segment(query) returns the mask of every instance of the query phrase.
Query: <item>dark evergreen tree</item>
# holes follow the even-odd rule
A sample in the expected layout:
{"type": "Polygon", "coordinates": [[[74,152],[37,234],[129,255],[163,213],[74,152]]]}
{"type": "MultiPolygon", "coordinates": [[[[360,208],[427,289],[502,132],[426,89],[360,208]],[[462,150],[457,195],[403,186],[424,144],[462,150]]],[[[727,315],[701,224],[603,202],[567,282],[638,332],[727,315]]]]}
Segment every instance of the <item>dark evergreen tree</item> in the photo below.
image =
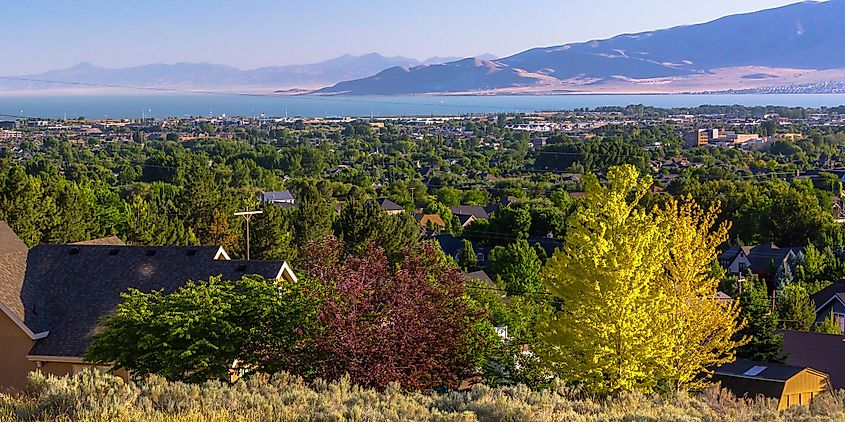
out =
{"type": "Polygon", "coordinates": [[[777,316],[772,308],[772,302],[768,294],[765,282],[751,278],[743,283],[743,289],[738,298],[741,309],[740,317],[746,326],[739,333],[739,335],[748,339],[749,343],[737,349],[737,357],[750,360],[779,362],[783,359],[782,353],[783,339],[781,335],[776,332],[778,328],[777,316]]]}

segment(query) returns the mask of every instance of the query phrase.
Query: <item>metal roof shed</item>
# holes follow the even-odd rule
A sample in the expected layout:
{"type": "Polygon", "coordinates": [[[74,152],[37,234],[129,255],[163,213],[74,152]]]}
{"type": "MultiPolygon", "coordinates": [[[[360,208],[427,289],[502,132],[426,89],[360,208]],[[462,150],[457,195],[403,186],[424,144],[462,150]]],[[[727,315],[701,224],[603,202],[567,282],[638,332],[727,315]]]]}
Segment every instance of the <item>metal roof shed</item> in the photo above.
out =
{"type": "Polygon", "coordinates": [[[823,392],[832,390],[828,374],[811,368],[773,363],[758,362],[747,360],[738,360],[732,363],[721,366],[714,371],[713,380],[719,382],[723,388],[729,389],[738,397],[746,396],[752,398],[760,396],[778,399],[778,410],[782,410],[795,405],[808,405],[811,400],[823,392]]]}

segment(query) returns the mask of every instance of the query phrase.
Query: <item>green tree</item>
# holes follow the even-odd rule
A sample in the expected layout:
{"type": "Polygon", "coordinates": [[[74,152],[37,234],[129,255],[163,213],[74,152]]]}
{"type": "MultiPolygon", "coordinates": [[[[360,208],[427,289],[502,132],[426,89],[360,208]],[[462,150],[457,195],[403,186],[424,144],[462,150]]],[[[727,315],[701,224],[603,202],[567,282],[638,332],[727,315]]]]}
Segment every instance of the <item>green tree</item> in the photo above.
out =
{"type": "Polygon", "coordinates": [[[277,205],[266,205],[261,208],[264,212],[259,218],[255,218],[251,223],[251,253],[256,259],[271,260],[281,260],[289,262],[297,261],[297,248],[293,241],[292,222],[294,212],[277,205]]]}
{"type": "Polygon", "coordinates": [[[781,186],[771,191],[772,204],[765,221],[763,229],[766,237],[781,246],[801,245],[818,240],[823,232],[824,228],[831,223],[832,218],[830,212],[821,208],[817,196],[810,190],[799,190],[790,186],[781,186]]]}
{"type": "Polygon", "coordinates": [[[337,237],[344,242],[347,251],[354,254],[360,253],[372,242],[374,242],[381,232],[385,229],[384,224],[387,216],[376,201],[365,201],[357,197],[352,197],[342,207],[334,230],[337,237]]]}
{"type": "Polygon", "coordinates": [[[489,229],[491,234],[500,238],[509,236],[513,236],[517,239],[528,239],[530,232],[532,219],[530,211],[523,207],[506,206],[500,208],[490,219],[490,225],[489,229]]]}
{"type": "Polygon", "coordinates": [[[637,207],[637,203],[651,185],[650,179],[638,180],[637,171],[631,166],[613,167],[608,173],[609,186],[603,188],[595,175],[586,175],[587,196],[571,219],[563,249],[550,258],[542,272],[543,285],[560,301],[560,309],[542,325],[541,338],[549,345],[548,354],[564,380],[582,385],[590,391],[605,394],[634,389],[647,391],[655,388],[670,357],[673,341],[670,330],[666,330],[672,310],[670,301],[656,284],[657,276],[664,271],[662,264],[667,251],[667,245],[659,227],[652,216],[637,207]]]}
{"type": "Polygon", "coordinates": [[[305,283],[282,283],[251,276],[233,282],[211,277],[208,281],[192,282],[170,294],[155,291],[147,293],[132,289],[122,295],[124,300],[117,308],[114,315],[105,321],[103,331],[95,335],[83,359],[88,362],[131,370],[133,377],[141,378],[154,373],[173,381],[202,382],[208,380],[230,381],[233,370],[243,369],[253,372],[273,373],[284,370],[308,376],[315,360],[310,336],[318,334],[316,302],[304,293],[305,283]]]}
{"type": "Polygon", "coordinates": [[[719,280],[711,270],[717,246],[725,241],[728,227],[716,224],[717,209],[702,210],[688,197],[682,202],[671,200],[662,208],[647,213],[639,204],[651,186],[650,177],[640,179],[634,166],[626,165],[608,170],[608,186],[602,186],[595,175],[586,176],[586,196],[570,221],[563,248],[550,258],[541,275],[544,284],[557,300],[558,310],[543,323],[541,336],[549,346],[548,354],[565,380],[581,384],[590,391],[606,394],[629,390],[650,391],[663,386],[683,388],[700,384],[699,376],[709,368],[732,360],[734,349],[743,342],[731,339],[738,327],[736,306],[719,303],[715,296],[719,280]]]}
{"type": "Polygon", "coordinates": [[[806,290],[803,285],[797,284],[789,284],[782,287],[778,292],[776,306],[777,315],[780,320],[780,328],[787,330],[809,331],[816,319],[815,307],[806,290]]]}
{"type": "Polygon", "coordinates": [[[301,185],[297,191],[297,206],[294,216],[292,225],[295,243],[299,249],[309,242],[322,239],[332,234],[332,226],[335,216],[335,212],[324,195],[320,192],[314,184],[305,182],[301,185]]]}
{"type": "Polygon", "coordinates": [[[768,295],[765,281],[756,281],[752,278],[743,283],[742,290],[738,298],[741,310],[740,319],[745,323],[745,327],[740,331],[739,335],[750,339],[750,342],[737,350],[737,357],[747,359],[762,361],[778,361],[782,359],[782,349],[783,341],[782,336],[776,333],[778,328],[777,315],[773,312],[771,300],[768,295]]]}
{"type": "Polygon", "coordinates": [[[462,246],[457,259],[459,267],[465,272],[472,272],[478,270],[478,263],[476,254],[473,248],[472,243],[468,240],[464,239],[462,242],[462,246]]]}
{"type": "Polygon", "coordinates": [[[492,250],[487,268],[494,277],[501,280],[506,291],[510,294],[518,295],[537,292],[541,290],[539,275],[542,264],[535,250],[524,240],[518,240],[506,246],[497,246],[492,250]]]}
{"type": "Polygon", "coordinates": [[[843,335],[841,328],[838,318],[834,314],[832,310],[829,314],[820,324],[816,325],[813,329],[814,332],[827,334],[838,335],[843,335]]]}

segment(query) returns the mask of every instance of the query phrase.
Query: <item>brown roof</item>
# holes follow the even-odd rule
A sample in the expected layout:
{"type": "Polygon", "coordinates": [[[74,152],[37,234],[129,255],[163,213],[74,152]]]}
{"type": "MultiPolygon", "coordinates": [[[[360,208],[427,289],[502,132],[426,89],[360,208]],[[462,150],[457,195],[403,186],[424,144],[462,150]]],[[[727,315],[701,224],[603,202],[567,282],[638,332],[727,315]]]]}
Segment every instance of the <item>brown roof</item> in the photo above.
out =
{"type": "Polygon", "coordinates": [[[26,245],[4,221],[0,221],[0,255],[17,252],[24,251],[28,249],[26,245]]]}
{"type": "Polygon", "coordinates": [[[0,221],[0,302],[10,309],[18,318],[22,319],[24,310],[20,295],[21,287],[23,282],[26,265],[27,255],[27,247],[5,222],[0,221]]]}
{"type": "Polygon", "coordinates": [[[810,367],[829,374],[832,386],[836,389],[845,388],[845,347],[845,336],[809,332],[789,331],[783,331],[783,351],[787,356],[786,364],[810,367]]]}
{"type": "Polygon", "coordinates": [[[124,246],[125,242],[117,236],[110,236],[106,237],[84,241],[76,242],[70,244],[72,245],[101,245],[120,246],[124,246]]]}
{"type": "Polygon", "coordinates": [[[442,218],[437,214],[414,214],[414,218],[423,226],[427,226],[429,222],[431,222],[436,225],[440,227],[445,227],[446,225],[442,218]]]}

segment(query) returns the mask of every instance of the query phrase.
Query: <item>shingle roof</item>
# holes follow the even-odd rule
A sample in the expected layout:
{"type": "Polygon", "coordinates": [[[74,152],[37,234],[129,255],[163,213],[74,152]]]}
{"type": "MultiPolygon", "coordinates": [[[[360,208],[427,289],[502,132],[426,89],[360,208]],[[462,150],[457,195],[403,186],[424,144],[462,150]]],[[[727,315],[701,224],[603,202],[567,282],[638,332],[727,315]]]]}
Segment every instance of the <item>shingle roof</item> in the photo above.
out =
{"type": "Polygon", "coordinates": [[[728,265],[732,263],[739,253],[743,251],[742,247],[738,246],[732,246],[720,254],[719,254],[717,258],[719,262],[725,264],[723,265],[728,265]]]}
{"type": "Polygon", "coordinates": [[[20,292],[26,266],[27,252],[27,247],[5,222],[0,221],[0,302],[10,309],[18,318],[23,319],[23,305],[20,298],[20,292]]]}
{"type": "Polygon", "coordinates": [[[832,386],[836,389],[845,388],[845,361],[843,357],[845,353],[845,337],[838,335],[834,335],[818,333],[793,331],[782,331],[783,339],[783,351],[787,356],[787,363],[791,365],[810,367],[829,374],[832,386]]]}
{"type": "Polygon", "coordinates": [[[74,245],[101,245],[120,246],[124,246],[125,242],[117,236],[109,236],[107,237],[71,243],[69,244],[74,245]]]}
{"type": "Polygon", "coordinates": [[[463,274],[466,280],[478,280],[483,282],[489,287],[495,288],[496,286],[492,279],[488,276],[486,272],[482,270],[478,271],[463,274]]]}
{"type": "Polygon", "coordinates": [[[0,255],[8,253],[18,252],[27,250],[27,246],[4,221],[0,221],[0,255]]]}
{"type": "Polygon", "coordinates": [[[47,337],[37,341],[30,352],[31,355],[56,356],[81,356],[89,344],[88,337],[93,334],[102,318],[111,313],[121,301],[120,294],[131,287],[146,292],[162,289],[166,292],[172,292],[189,280],[202,280],[219,275],[226,279],[238,279],[245,274],[257,274],[267,278],[276,278],[281,271],[283,263],[279,261],[234,261],[213,259],[218,255],[219,247],[162,247],[83,245],[40,245],[30,250],[21,296],[24,307],[24,323],[35,332],[50,331],[47,337]]]}
{"type": "Polygon", "coordinates": [[[805,369],[803,367],[772,363],[746,360],[739,360],[716,368],[713,374],[713,380],[721,383],[722,387],[729,389],[736,395],[740,397],[746,395],[751,398],[761,395],[774,398],[780,398],[782,394],[787,380],[793,377],[805,369]],[[756,366],[760,371],[753,371],[756,366]]]}
{"type": "Polygon", "coordinates": [[[804,367],[776,363],[762,362],[741,359],[734,362],[720,366],[713,372],[719,374],[741,376],[749,376],[753,378],[784,382],[790,379],[802,371],[804,367]],[[755,375],[745,375],[745,373],[754,367],[765,367],[765,369],[755,375]]]}
{"type": "Polygon", "coordinates": [[[840,280],[833,283],[825,288],[814,294],[810,296],[814,303],[817,311],[818,311],[820,307],[826,303],[833,297],[839,294],[845,293],[845,280],[840,280]]]}
{"type": "Polygon", "coordinates": [[[395,211],[404,210],[404,208],[387,198],[379,198],[375,199],[382,209],[386,211],[395,211]]]}
{"type": "Polygon", "coordinates": [[[456,206],[451,208],[452,213],[459,216],[472,216],[476,218],[489,218],[489,214],[483,207],[479,206],[456,206]]]}
{"type": "Polygon", "coordinates": [[[289,190],[279,192],[279,191],[262,192],[262,198],[264,202],[283,201],[293,201],[295,198],[289,190]]]}
{"type": "Polygon", "coordinates": [[[778,267],[793,250],[789,248],[780,248],[770,243],[767,243],[750,248],[750,249],[746,254],[748,258],[752,271],[757,272],[764,272],[769,270],[769,267],[773,261],[776,268],[778,267]]]}
{"type": "Polygon", "coordinates": [[[462,246],[462,239],[449,235],[445,234],[443,235],[436,236],[436,240],[437,240],[440,246],[442,251],[446,254],[450,256],[454,256],[461,250],[462,246]]]}

